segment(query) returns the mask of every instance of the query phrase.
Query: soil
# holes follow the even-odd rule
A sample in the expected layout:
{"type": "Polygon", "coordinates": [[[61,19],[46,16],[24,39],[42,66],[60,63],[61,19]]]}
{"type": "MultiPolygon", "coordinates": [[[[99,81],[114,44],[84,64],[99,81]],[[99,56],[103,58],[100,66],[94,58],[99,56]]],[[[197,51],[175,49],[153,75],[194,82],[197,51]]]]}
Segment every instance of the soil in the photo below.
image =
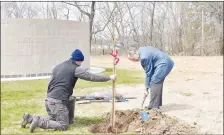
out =
{"type": "Polygon", "coordinates": [[[89,128],[89,130],[93,133],[121,133],[130,132],[148,134],[194,134],[198,133],[198,129],[194,126],[191,126],[176,118],[168,116],[164,114],[160,111],[156,109],[149,110],[134,109],[130,109],[126,110],[118,110],[115,112],[116,118],[115,127],[113,130],[111,127],[111,116],[108,112],[103,123],[96,124],[92,124],[89,128]],[[143,111],[148,112],[150,118],[146,121],[141,120],[141,112],[143,111]]]}
{"type": "MultiPolygon", "coordinates": [[[[163,86],[163,105],[160,110],[165,114],[172,117],[176,117],[181,120],[191,125],[197,123],[196,125],[199,129],[200,134],[223,134],[223,67],[223,56],[202,57],[196,56],[171,56],[175,64],[173,69],[166,79],[163,86]]],[[[122,110],[140,108],[145,90],[144,82],[143,80],[142,84],[134,85],[116,85],[116,91],[120,93],[126,97],[136,97],[136,99],[131,99],[127,102],[116,103],[116,110],[122,110]]],[[[91,62],[90,60],[92,66],[102,67],[106,68],[107,67],[112,68],[112,56],[91,56],[91,62]]],[[[117,69],[134,69],[140,72],[140,73],[144,73],[140,63],[136,62],[131,62],[125,57],[120,57],[120,61],[117,66],[117,69]]],[[[111,104],[105,103],[98,104],[94,105],[96,106],[104,107],[101,112],[107,112],[111,111],[111,104]]],[[[89,107],[93,107],[93,104],[89,105],[86,105],[86,113],[80,111],[80,114],[89,116],[89,107]]],[[[145,105],[149,105],[149,98],[146,98],[145,105]]],[[[102,90],[110,90],[113,88],[109,87],[107,88],[102,88],[102,90]]],[[[99,116],[99,110],[94,114],[99,116]]],[[[86,89],[82,90],[86,92],[86,89]]],[[[144,78],[144,74],[142,77],[144,78]]],[[[119,81],[119,75],[118,78],[119,81]]]]}

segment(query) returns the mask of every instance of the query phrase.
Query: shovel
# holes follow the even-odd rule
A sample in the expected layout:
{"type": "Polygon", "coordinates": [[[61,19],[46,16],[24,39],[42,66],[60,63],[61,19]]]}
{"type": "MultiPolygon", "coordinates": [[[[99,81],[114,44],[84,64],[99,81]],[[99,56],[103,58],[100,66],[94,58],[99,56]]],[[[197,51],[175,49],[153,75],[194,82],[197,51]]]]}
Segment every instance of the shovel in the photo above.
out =
{"type": "Polygon", "coordinates": [[[142,103],[142,107],[143,111],[141,113],[141,119],[145,121],[149,120],[148,119],[148,112],[145,112],[143,106],[147,96],[149,95],[145,93],[143,99],[142,103]]]}
{"type": "Polygon", "coordinates": [[[142,109],[144,109],[143,106],[147,96],[149,95],[145,93],[143,98],[142,105],[141,104],[142,109]]]}

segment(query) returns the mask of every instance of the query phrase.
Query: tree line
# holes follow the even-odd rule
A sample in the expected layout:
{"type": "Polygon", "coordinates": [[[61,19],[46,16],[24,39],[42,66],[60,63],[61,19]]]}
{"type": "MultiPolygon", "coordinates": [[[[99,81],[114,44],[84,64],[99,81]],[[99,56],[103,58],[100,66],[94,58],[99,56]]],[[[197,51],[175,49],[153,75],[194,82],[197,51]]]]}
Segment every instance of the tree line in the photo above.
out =
{"type": "Polygon", "coordinates": [[[199,55],[203,56],[218,55],[223,55],[223,2],[99,2],[94,1],[90,2],[1,2],[2,18],[25,18],[54,19],[71,20],[89,22],[90,26],[90,43],[91,47],[101,45],[109,45],[113,44],[112,40],[114,36],[117,41],[121,42],[125,45],[125,49],[131,46],[142,46],[151,45],[167,52],[172,55],[199,55]]]}

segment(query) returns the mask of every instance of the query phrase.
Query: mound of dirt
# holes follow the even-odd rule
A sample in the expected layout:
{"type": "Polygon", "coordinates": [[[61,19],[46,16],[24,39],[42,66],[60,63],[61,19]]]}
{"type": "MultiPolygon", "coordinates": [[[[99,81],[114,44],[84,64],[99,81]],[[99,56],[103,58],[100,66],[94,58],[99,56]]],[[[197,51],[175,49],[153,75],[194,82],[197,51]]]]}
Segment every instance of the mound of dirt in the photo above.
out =
{"type": "Polygon", "coordinates": [[[173,118],[164,114],[158,110],[157,109],[147,110],[149,111],[143,110],[149,113],[149,119],[146,121],[142,121],[141,118],[141,114],[142,110],[138,109],[133,109],[135,110],[125,110],[121,111],[121,110],[115,112],[116,120],[114,129],[111,128],[111,116],[108,112],[103,123],[95,124],[90,125],[89,130],[93,133],[120,133],[131,132],[147,134],[149,133],[152,134],[196,134],[197,132],[197,128],[193,126],[188,125],[185,123],[175,118],[173,118]]]}

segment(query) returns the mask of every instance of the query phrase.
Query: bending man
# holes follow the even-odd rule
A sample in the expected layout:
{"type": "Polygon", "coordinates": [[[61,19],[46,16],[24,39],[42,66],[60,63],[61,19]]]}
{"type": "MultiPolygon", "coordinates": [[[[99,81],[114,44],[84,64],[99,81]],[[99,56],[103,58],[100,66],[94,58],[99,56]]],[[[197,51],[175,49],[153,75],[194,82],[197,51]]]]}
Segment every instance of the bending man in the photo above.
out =
{"type": "Polygon", "coordinates": [[[140,61],[141,65],[145,71],[146,76],[145,81],[146,93],[144,94],[149,95],[148,91],[149,87],[151,91],[150,94],[150,99],[149,106],[145,107],[149,109],[154,108],[158,108],[158,110],[161,105],[162,107],[162,98],[163,84],[166,77],[170,72],[172,69],[174,65],[174,63],[170,57],[165,53],[161,51],[160,50],[150,46],[146,46],[144,47],[140,47],[137,52],[135,51],[133,51],[129,52],[128,59],[134,62],[136,62],[140,61]]]}

